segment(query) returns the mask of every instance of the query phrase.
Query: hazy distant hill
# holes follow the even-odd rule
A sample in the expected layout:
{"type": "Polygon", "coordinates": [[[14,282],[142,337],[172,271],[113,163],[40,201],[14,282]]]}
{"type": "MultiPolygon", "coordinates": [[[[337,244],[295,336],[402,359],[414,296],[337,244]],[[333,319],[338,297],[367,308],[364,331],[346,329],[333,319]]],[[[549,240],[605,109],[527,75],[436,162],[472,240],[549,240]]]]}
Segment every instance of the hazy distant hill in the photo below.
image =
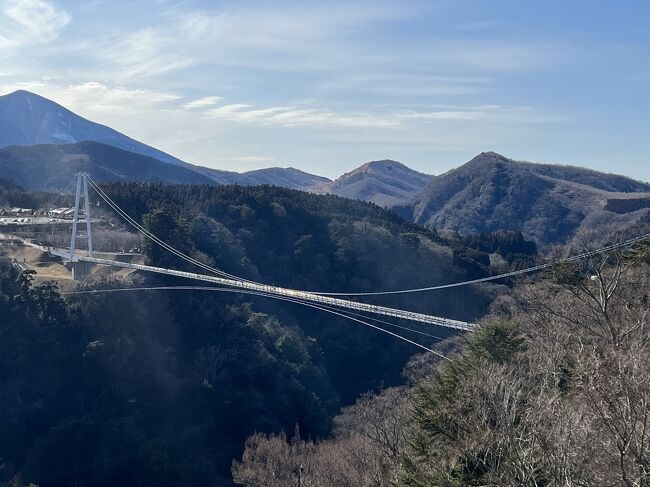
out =
{"type": "Polygon", "coordinates": [[[76,144],[56,145],[12,146],[0,149],[0,175],[29,190],[63,190],[73,179],[74,174],[81,171],[89,173],[96,181],[145,181],[169,183],[214,184],[209,178],[186,168],[162,162],[156,159],[96,142],[81,142],[76,144]]]}
{"type": "Polygon", "coordinates": [[[239,174],[240,180],[238,184],[254,185],[259,184],[267,184],[291,189],[312,190],[330,182],[328,178],[311,174],[294,168],[285,168],[274,167],[251,171],[239,174]]]}
{"type": "Polygon", "coordinates": [[[431,227],[455,230],[463,234],[483,233],[504,229],[521,229],[524,235],[542,244],[567,241],[580,227],[596,228],[608,224],[628,225],[648,218],[649,209],[628,204],[633,211],[615,213],[605,210],[609,200],[615,200],[647,197],[650,192],[650,184],[615,175],[575,167],[517,162],[492,152],[481,154],[462,166],[434,178],[426,188],[412,203],[395,208],[399,213],[418,223],[431,227]]]}
{"type": "Polygon", "coordinates": [[[29,146],[11,146],[0,149],[0,176],[30,190],[63,190],[78,171],[86,172],[99,181],[125,181],[200,184],[237,184],[246,186],[262,184],[272,185],[294,189],[309,189],[330,181],[326,178],[316,176],[291,168],[272,168],[240,173],[221,171],[214,171],[210,174],[190,166],[185,167],[166,163],[153,158],[120,149],[109,145],[88,141],[74,144],[56,145],[49,144],[29,146]]]}
{"type": "Polygon", "coordinates": [[[187,165],[188,168],[208,178],[213,182],[219,184],[236,184],[244,186],[259,185],[270,185],[308,191],[318,188],[330,181],[328,178],[311,174],[294,168],[284,168],[276,167],[259,169],[241,173],[230,171],[225,171],[199,166],[187,165]]]}
{"type": "Polygon", "coordinates": [[[417,196],[431,181],[431,176],[414,171],[400,162],[389,160],[369,162],[352,171],[345,174],[334,181],[323,186],[319,191],[349,198],[369,201],[384,207],[389,207],[408,202],[417,196]]]}

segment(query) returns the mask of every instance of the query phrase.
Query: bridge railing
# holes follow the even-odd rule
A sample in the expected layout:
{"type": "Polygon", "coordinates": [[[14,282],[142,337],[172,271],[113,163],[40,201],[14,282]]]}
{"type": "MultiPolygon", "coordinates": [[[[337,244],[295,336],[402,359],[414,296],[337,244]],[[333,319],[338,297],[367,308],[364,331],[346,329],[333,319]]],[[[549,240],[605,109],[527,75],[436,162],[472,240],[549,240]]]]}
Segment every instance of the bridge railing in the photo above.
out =
{"type": "MultiPolygon", "coordinates": [[[[470,332],[475,327],[471,323],[387,307],[315,294],[310,292],[256,283],[176,270],[97,258],[76,254],[75,260],[157,273],[213,283],[228,287],[262,292],[271,295],[290,297],[310,302],[329,305],[340,308],[351,309],[365,312],[456,329],[470,332]]],[[[70,256],[62,251],[52,250],[51,254],[63,257],[70,256]]]]}

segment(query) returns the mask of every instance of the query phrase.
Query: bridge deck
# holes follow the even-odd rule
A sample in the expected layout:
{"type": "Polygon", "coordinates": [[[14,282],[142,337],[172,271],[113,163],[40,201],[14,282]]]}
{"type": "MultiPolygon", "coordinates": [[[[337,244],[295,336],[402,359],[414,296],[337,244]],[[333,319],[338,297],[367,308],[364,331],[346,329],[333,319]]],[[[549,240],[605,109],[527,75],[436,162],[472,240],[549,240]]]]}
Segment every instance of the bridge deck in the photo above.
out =
{"type": "MultiPolygon", "coordinates": [[[[320,295],[316,293],[268,285],[242,281],[207,275],[157,267],[110,260],[80,255],[76,254],[76,259],[87,262],[169,275],[212,283],[233,288],[257,291],[273,295],[282,296],[348,309],[356,310],[374,314],[388,316],[418,322],[466,331],[472,330],[474,325],[470,323],[387,307],[320,295]]],[[[70,254],[59,250],[51,250],[50,253],[67,259],[70,254]]]]}

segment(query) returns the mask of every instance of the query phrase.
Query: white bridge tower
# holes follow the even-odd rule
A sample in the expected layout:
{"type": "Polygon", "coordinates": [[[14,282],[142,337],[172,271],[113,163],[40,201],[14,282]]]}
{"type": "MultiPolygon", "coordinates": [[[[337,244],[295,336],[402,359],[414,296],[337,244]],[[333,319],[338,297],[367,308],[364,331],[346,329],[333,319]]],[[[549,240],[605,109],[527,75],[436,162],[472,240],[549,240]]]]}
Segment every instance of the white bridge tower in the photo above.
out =
{"type": "Polygon", "coordinates": [[[91,224],[90,205],[88,189],[88,184],[84,173],[79,172],[77,177],[74,212],[73,215],[72,231],[69,260],[72,264],[77,261],[75,254],[77,239],[85,237],[87,240],[88,256],[93,257],[92,231],[91,224]],[[83,188],[84,208],[86,227],[86,236],[77,236],[77,228],[79,221],[79,212],[81,193],[83,188]]]}

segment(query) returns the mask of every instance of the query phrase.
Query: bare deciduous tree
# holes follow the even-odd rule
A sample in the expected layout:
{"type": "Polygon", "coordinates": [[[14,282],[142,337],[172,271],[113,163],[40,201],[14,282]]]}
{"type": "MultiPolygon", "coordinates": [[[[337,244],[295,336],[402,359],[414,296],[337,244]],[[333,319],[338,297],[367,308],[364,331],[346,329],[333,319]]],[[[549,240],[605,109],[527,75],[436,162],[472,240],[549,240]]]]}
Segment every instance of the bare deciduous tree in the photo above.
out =
{"type": "Polygon", "coordinates": [[[463,351],[450,362],[433,364],[419,358],[404,372],[416,385],[385,390],[380,395],[365,395],[336,418],[333,438],[315,443],[295,439],[288,443],[283,436],[255,436],[248,441],[242,462],[233,464],[234,481],[248,487],[284,485],[335,486],[474,486],[650,487],[650,335],[647,322],[650,311],[650,268],[647,250],[627,251],[594,256],[579,266],[554,268],[550,278],[519,286],[512,294],[500,296],[480,328],[463,339],[463,351]]]}

